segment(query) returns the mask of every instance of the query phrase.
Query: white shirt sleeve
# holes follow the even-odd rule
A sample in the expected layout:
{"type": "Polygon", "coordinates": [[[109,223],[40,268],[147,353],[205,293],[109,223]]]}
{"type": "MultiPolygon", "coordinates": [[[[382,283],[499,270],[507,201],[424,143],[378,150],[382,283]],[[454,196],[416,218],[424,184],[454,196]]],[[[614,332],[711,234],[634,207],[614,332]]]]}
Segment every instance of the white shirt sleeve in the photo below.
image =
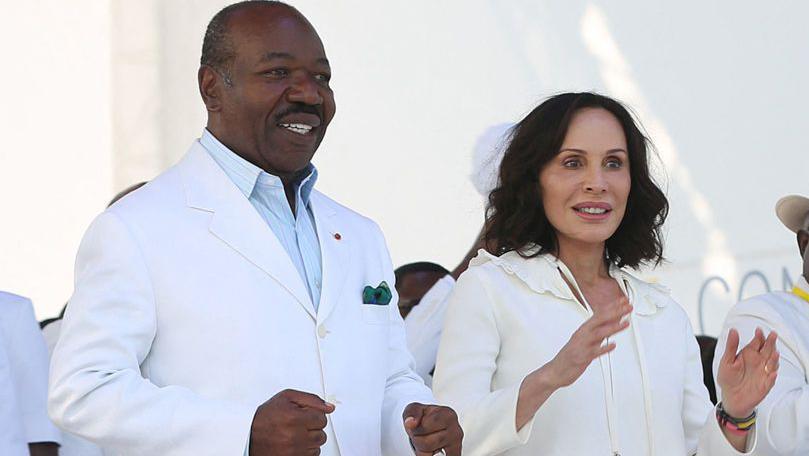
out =
{"type": "Polygon", "coordinates": [[[438,280],[424,295],[418,305],[414,307],[404,321],[408,347],[415,361],[416,371],[429,387],[432,382],[431,372],[434,368],[449,295],[455,283],[451,275],[447,274],[446,276],[438,280]]]}
{"type": "Polygon", "coordinates": [[[32,304],[28,299],[6,294],[5,297],[13,297],[2,302],[3,326],[2,330],[13,389],[19,411],[24,437],[27,443],[46,442],[60,443],[61,439],[60,432],[48,418],[47,411],[48,354],[44,339],[34,315],[32,304]]]}
{"type": "Polygon", "coordinates": [[[248,439],[255,408],[233,401],[206,398],[186,387],[172,385],[158,386],[142,376],[140,366],[149,352],[157,329],[155,303],[149,274],[141,252],[125,223],[109,210],[97,218],[85,234],[77,256],[75,290],[68,307],[51,363],[49,407],[50,416],[65,430],[88,440],[115,454],[241,454],[248,439]]]}
{"type": "Polygon", "coordinates": [[[516,429],[516,411],[521,381],[500,389],[491,390],[492,379],[497,367],[497,360],[500,350],[500,335],[491,302],[487,291],[473,270],[469,269],[460,277],[449,299],[445,323],[438,354],[438,364],[434,379],[434,392],[439,400],[450,406],[458,413],[461,425],[464,430],[464,454],[475,456],[498,454],[527,443],[535,418],[533,418],[520,429],[516,429]]]}

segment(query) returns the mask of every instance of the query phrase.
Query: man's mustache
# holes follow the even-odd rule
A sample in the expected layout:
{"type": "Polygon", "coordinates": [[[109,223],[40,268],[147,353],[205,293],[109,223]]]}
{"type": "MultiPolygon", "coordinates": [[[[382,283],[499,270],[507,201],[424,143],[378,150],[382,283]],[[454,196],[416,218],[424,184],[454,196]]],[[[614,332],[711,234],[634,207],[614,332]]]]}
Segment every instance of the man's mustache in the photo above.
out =
{"type": "Polygon", "coordinates": [[[278,114],[276,116],[276,120],[279,121],[285,117],[294,114],[302,113],[307,114],[316,115],[322,122],[323,115],[319,106],[315,106],[302,103],[293,103],[288,107],[278,114]]]}

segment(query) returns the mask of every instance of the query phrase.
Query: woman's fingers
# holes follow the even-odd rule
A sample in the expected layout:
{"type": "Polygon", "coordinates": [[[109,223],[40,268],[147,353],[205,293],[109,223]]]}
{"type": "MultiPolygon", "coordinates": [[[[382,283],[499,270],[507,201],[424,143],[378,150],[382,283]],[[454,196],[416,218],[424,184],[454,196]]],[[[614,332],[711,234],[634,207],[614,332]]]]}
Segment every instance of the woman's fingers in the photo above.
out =
{"type": "Polygon", "coordinates": [[[780,366],[780,354],[777,352],[773,352],[766,361],[764,369],[766,374],[771,377],[773,377],[777,375],[778,370],[780,366]]]}
{"type": "Polygon", "coordinates": [[[616,348],[616,344],[613,342],[608,343],[608,344],[601,346],[594,351],[591,357],[590,361],[591,361],[599,357],[612,351],[616,348]]]}
{"type": "Polygon", "coordinates": [[[624,304],[607,310],[594,312],[593,316],[582,326],[593,328],[619,321],[628,315],[632,310],[632,306],[628,304],[624,304]]]}
{"type": "Polygon", "coordinates": [[[739,336],[738,332],[735,328],[731,328],[728,334],[727,339],[725,351],[722,357],[722,363],[730,365],[734,363],[738,349],[739,343],[739,336]]]}
{"type": "Polygon", "coordinates": [[[772,354],[776,352],[777,333],[775,331],[771,331],[764,342],[760,350],[761,355],[766,359],[770,358],[772,354]]]}
{"type": "Polygon", "coordinates": [[[602,325],[594,329],[591,333],[593,337],[595,342],[601,345],[604,339],[614,335],[628,327],[630,323],[628,320],[619,320],[617,321],[613,321],[602,325]]]}
{"type": "Polygon", "coordinates": [[[607,338],[629,327],[629,320],[624,318],[632,311],[632,307],[624,297],[617,306],[602,311],[594,312],[593,316],[580,326],[563,349],[564,355],[573,366],[586,367],[593,360],[615,349],[616,343],[604,343],[607,338]]]}
{"type": "Polygon", "coordinates": [[[620,305],[604,311],[595,312],[593,316],[578,329],[579,336],[578,339],[581,344],[590,349],[601,349],[604,343],[605,339],[625,329],[629,326],[629,319],[624,319],[632,311],[632,307],[624,297],[620,305]]]}
{"type": "Polygon", "coordinates": [[[745,348],[749,348],[757,351],[761,350],[765,342],[765,339],[763,331],[760,327],[757,327],[753,338],[748,344],[745,348]]]}

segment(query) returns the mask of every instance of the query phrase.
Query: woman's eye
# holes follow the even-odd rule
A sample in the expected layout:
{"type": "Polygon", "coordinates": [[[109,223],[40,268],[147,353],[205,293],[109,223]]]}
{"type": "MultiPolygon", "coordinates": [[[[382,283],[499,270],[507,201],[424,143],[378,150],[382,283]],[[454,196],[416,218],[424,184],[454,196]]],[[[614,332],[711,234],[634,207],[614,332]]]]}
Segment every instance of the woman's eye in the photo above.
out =
{"type": "Polygon", "coordinates": [[[623,166],[623,162],[621,160],[617,159],[609,159],[606,163],[606,167],[611,168],[620,168],[623,166]]]}
{"type": "Polygon", "coordinates": [[[563,166],[566,168],[578,168],[581,164],[580,160],[575,158],[573,159],[567,159],[563,161],[563,166]]]}

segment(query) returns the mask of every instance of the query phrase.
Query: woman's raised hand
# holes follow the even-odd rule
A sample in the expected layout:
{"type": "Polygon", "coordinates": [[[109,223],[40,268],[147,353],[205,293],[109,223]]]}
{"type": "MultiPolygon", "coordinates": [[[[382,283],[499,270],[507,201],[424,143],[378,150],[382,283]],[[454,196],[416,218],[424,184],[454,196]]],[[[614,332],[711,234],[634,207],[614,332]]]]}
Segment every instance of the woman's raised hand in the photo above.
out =
{"type": "Polygon", "coordinates": [[[570,385],[578,379],[593,360],[615,349],[615,343],[605,344],[605,339],[629,327],[629,320],[624,318],[633,310],[626,297],[622,297],[613,308],[597,312],[577,329],[553,359],[527,376],[521,385],[515,418],[516,429],[521,429],[535,414],[539,408],[557,389],[570,385]]]}
{"type": "Polygon", "coordinates": [[[757,327],[754,338],[737,354],[739,343],[739,333],[734,329],[729,330],[725,351],[718,367],[717,383],[721,390],[722,396],[721,401],[726,412],[732,417],[741,419],[750,415],[758,404],[764,399],[776,381],[779,364],[779,354],[776,348],[777,334],[771,331],[766,340],[761,329],[757,327]]]}
{"type": "Polygon", "coordinates": [[[626,297],[622,297],[616,305],[610,309],[597,312],[574,332],[570,339],[555,357],[547,365],[549,379],[556,388],[567,386],[576,381],[583,373],[593,360],[613,350],[616,346],[614,342],[604,343],[607,338],[629,327],[629,319],[623,319],[633,310],[626,297]]]}

